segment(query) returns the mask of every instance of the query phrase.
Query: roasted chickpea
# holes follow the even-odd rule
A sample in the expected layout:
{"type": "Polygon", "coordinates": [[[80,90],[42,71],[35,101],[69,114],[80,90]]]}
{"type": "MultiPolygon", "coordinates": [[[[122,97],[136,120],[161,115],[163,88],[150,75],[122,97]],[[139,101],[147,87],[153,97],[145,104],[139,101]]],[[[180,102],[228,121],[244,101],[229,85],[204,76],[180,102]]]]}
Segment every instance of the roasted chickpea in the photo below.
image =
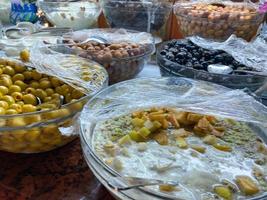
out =
{"type": "Polygon", "coordinates": [[[23,74],[25,80],[31,80],[32,78],[32,71],[24,71],[23,74]]]}
{"type": "Polygon", "coordinates": [[[9,90],[8,87],[4,86],[1,85],[0,88],[0,93],[4,95],[8,94],[9,90]]]}
{"type": "Polygon", "coordinates": [[[18,85],[22,90],[26,90],[25,89],[27,86],[27,84],[20,80],[16,80],[18,81],[15,81],[14,85],[18,85]]]}
{"type": "Polygon", "coordinates": [[[46,89],[51,87],[52,86],[51,82],[47,80],[42,80],[44,81],[40,81],[40,88],[42,89],[46,89]]]}
{"type": "Polygon", "coordinates": [[[9,88],[9,94],[11,94],[15,92],[21,92],[21,88],[17,85],[11,85],[9,88]]]}
{"type": "Polygon", "coordinates": [[[35,70],[33,70],[32,73],[32,78],[35,80],[40,80],[42,78],[42,74],[41,74],[35,70]]]}
{"type": "Polygon", "coordinates": [[[16,65],[15,63],[14,68],[17,73],[22,73],[26,70],[25,66],[17,64],[16,65]]]}
{"type": "Polygon", "coordinates": [[[36,90],[35,88],[29,87],[25,89],[25,92],[29,94],[35,94],[36,90]]]}
{"type": "Polygon", "coordinates": [[[9,95],[6,95],[1,98],[4,102],[5,101],[10,105],[14,103],[15,103],[15,101],[13,97],[9,95]]]}
{"type": "Polygon", "coordinates": [[[8,115],[12,115],[17,114],[17,111],[14,109],[7,109],[5,114],[8,115]]]}
{"type": "Polygon", "coordinates": [[[48,88],[44,90],[46,91],[44,92],[46,92],[48,96],[50,96],[54,94],[54,90],[52,88],[48,88]]]}
{"type": "Polygon", "coordinates": [[[0,81],[0,85],[4,86],[9,87],[12,85],[12,80],[6,76],[2,76],[1,74],[0,81]]]}
{"type": "Polygon", "coordinates": [[[36,89],[35,94],[36,96],[43,100],[46,96],[47,98],[47,96],[46,92],[42,89],[36,89]]]}
{"type": "Polygon", "coordinates": [[[39,88],[40,84],[39,86],[39,82],[35,81],[31,81],[29,85],[31,87],[36,89],[39,88]]]}
{"type": "Polygon", "coordinates": [[[9,105],[6,101],[2,101],[1,99],[0,103],[0,107],[5,108],[3,109],[8,109],[9,105]]]}
{"type": "Polygon", "coordinates": [[[4,66],[3,73],[11,76],[13,76],[15,74],[15,70],[11,67],[10,66],[6,66],[5,68],[4,66]]]}
{"type": "Polygon", "coordinates": [[[6,110],[4,109],[6,108],[0,107],[0,115],[4,115],[6,110]]]}
{"type": "Polygon", "coordinates": [[[36,106],[34,106],[30,104],[25,104],[23,105],[22,106],[22,111],[23,113],[34,112],[37,110],[36,106]]]}
{"type": "Polygon", "coordinates": [[[77,99],[78,99],[84,96],[85,95],[81,92],[75,89],[74,89],[71,94],[72,96],[72,98],[77,99]]]}
{"type": "Polygon", "coordinates": [[[14,82],[18,80],[24,81],[24,79],[25,79],[23,74],[19,73],[17,74],[15,74],[12,78],[13,83],[14,82]]]}
{"type": "Polygon", "coordinates": [[[37,101],[36,97],[32,94],[27,94],[22,97],[22,98],[25,104],[37,105],[37,101]]]}
{"type": "Polygon", "coordinates": [[[19,114],[20,113],[22,112],[22,108],[21,105],[15,103],[9,106],[11,107],[8,108],[16,110],[19,114]]]}
{"type": "Polygon", "coordinates": [[[53,87],[55,87],[55,88],[60,86],[61,85],[61,81],[58,79],[54,77],[51,77],[51,80],[50,80],[53,87]]]}
{"type": "Polygon", "coordinates": [[[23,98],[23,94],[19,92],[14,92],[10,95],[14,98],[15,101],[21,101],[23,98]]]}
{"type": "Polygon", "coordinates": [[[25,62],[29,62],[30,58],[30,55],[29,50],[25,49],[20,52],[20,56],[21,60],[25,62]]]}

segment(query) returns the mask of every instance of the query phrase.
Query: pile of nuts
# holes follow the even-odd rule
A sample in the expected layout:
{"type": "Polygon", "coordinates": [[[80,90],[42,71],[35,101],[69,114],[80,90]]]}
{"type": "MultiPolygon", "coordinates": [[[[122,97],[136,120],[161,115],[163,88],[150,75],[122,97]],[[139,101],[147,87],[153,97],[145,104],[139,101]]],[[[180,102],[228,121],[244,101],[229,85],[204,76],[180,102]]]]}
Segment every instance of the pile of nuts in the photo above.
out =
{"type": "Polygon", "coordinates": [[[91,59],[99,63],[105,67],[109,75],[109,79],[110,83],[114,83],[132,78],[139,73],[142,69],[144,65],[145,57],[149,51],[149,47],[147,45],[143,45],[135,43],[126,42],[116,43],[102,44],[97,42],[93,42],[89,41],[89,42],[83,44],[79,44],[79,41],[74,41],[68,40],[64,42],[66,42],[73,50],[78,52],[79,56],[86,58],[91,59]]]}
{"type": "Polygon", "coordinates": [[[31,69],[26,67],[22,64],[12,61],[1,59],[0,62],[0,115],[3,115],[0,118],[0,150],[3,150],[11,152],[21,152],[30,153],[46,151],[56,148],[65,144],[74,138],[73,136],[64,136],[59,129],[61,127],[69,127],[72,123],[72,118],[75,113],[81,110],[85,102],[81,99],[85,94],[66,84],[57,78],[38,73],[35,69],[31,69]],[[52,121],[56,119],[58,120],[55,122],[50,122],[52,121]],[[67,103],[72,103],[66,106],[67,103]]]}
{"type": "Polygon", "coordinates": [[[180,29],[184,36],[198,35],[204,37],[214,39],[223,40],[228,38],[231,34],[235,34],[236,36],[241,37],[248,41],[252,39],[253,36],[255,36],[259,26],[263,19],[263,15],[260,15],[254,7],[250,7],[246,5],[240,4],[216,4],[198,3],[193,4],[187,4],[176,7],[175,12],[180,29]]]}

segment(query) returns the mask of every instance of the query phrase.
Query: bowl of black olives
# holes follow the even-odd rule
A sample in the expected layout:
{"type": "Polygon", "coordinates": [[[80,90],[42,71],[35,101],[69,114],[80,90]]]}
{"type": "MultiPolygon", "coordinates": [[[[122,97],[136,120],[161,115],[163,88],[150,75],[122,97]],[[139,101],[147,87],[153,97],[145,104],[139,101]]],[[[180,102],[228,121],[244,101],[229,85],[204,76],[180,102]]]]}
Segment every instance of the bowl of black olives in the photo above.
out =
{"type": "Polygon", "coordinates": [[[157,54],[157,62],[160,68],[162,76],[179,76],[213,82],[231,88],[236,89],[240,89],[247,88],[252,91],[254,91],[261,87],[266,80],[266,77],[262,75],[254,69],[250,67],[246,66],[234,59],[231,55],[224,51],[220,50],[211,50],[200,47],[190,41],[190,40],[185,39],[183,40],[174,40],[163,43],[158,49],[157,54]]]}
{"type": "Polygon", "coordinates": [[[144,1],[140,0],[102,0],[101,5],[103,9],[103,12],[107,21],[111,28],[122,28],[140,31],[145,32],[156,32],[160,30],[164,26],[167,21],[172,9],[172,3],[168,1],[156,0],[148,0],[144,1]]]}

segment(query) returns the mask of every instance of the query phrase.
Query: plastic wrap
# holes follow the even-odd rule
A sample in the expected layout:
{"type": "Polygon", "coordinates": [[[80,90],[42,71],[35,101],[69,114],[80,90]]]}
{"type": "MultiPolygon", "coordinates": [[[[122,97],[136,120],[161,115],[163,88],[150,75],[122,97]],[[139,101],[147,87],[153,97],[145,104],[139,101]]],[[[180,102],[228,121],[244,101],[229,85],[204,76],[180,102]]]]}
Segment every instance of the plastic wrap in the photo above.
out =
{"type": "Polygon", "coordinates": [[[267,107],[266,107],[241,90],[232,90],[222,86],[211,83],[183,78],[151,78],[147,79],[137,79],[123,82],[115,85],[103,91],[96,96],[85,106],[80,119],[82,124],[92,126],[96,123],[103,120],[109,119],[126,114],[139,109],[156,106],[165,106],[203,114],[213,115],[219,117],[235,119],[236,120],[261,124],[266,127],[267,123],[267,107]]]}
{"type": "Polygon", "coordinates": [[[252,42],[247,42],[241,38],[237,38],[234,34],[231,37],[224,42],[216,42],[212,40],[208,40],[198,37],[190,37],[189,39],[194,43],[201,47],[208,49],[211,49],[216,50],[214,49],[222,50],[232,55],[235,59],[236,60],[245,65],[251,67],[256,70],[267,74],[267,56],[266,58],[267,52],[267,47],[266,43],[263,38],[259,37],[258,37],[252,42]]]}
{"type": "Polygon", "coordinates": [[[144,32],[140,32],[132,31],[124,29],[89,29],[85,30],[82,30],[73,32],[72,34],[66,35],[65,34],[65,38],[70,38],[77,41],[84,41],[88,38],[97,36],[102,38],[106,40],[111,43],[122,42],[132,42],[140,44],[151,44],[155,41],[154,40],[151,34],[144,32]]]}
{"type": "Polygon", "coordinates": [[[30,50],[30,65],[36,69],[40,73],[44,73],[48,75],[54,76],[58,78],[66,83],[88,95],[92,95],[96,92],[100,90],[107,81],[107,73],[103,67],[96,63],[92,61],[87,60],[74,55],[66,54],[59,53],[54,51],[43,43],[36,43],[30,50]],[[82,75],[90,75],[90,80],[83,79],[82,75]],[[88,70],[85,74],[84,70],[88,70]]]}

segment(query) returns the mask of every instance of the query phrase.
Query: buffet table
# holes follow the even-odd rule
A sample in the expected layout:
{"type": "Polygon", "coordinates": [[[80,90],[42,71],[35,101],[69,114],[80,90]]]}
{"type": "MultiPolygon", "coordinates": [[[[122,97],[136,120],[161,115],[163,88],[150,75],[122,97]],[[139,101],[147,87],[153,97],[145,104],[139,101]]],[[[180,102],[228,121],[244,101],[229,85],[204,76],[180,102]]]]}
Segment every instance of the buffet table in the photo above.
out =
{"type": "MultiPolygon", "coordinates": [[[[75,141],[59,149],[45,153],[37,154],[15,154],[0,152],[1,161],[0,164],[0,199],[11,200],[20,200],[33,199],[44,200],[49,199],[58,200],[62,199],[81,200],[115,200],[104,187],[100,183],[89,169],[83,158],[79,140],[78,138],[75,141]]],[[[137,77],[154,77],[160,76],[158,68],[153,65],[147,65],[143,71],[137,77]]]]}

